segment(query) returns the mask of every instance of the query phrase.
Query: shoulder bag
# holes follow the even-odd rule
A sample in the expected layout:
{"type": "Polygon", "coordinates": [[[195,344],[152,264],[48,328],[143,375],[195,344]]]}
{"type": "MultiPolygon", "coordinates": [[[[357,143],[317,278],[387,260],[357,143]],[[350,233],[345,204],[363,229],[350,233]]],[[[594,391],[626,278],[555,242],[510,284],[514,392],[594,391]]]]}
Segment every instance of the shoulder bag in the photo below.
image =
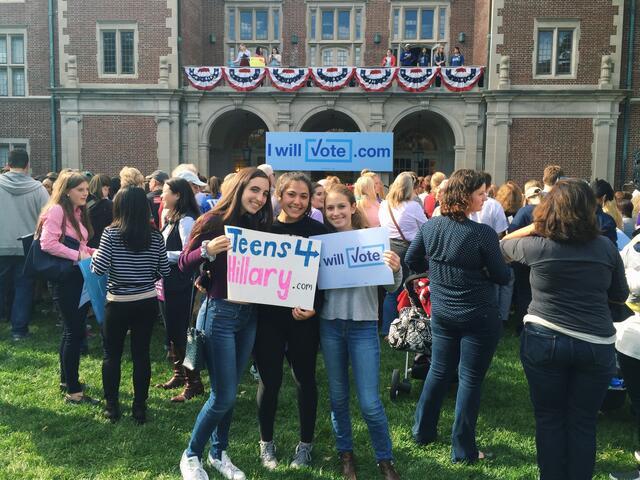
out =
{"type": "MultiPolygon", "coordinates": [[[[191,297],[190,308],[190,317],[192,317],[191,325],[187,332],[187,340],[184,359],[182,365],[186,368],[195,372],[202,370],[205,366],[205,335],[203,331],[197,329],[196,324],[196,320],[197,316],[194,317],[192,311],[195,292],[196,288],[193,288],[191,297]]],[[[205,312],[205,321],[208,314],[209,298],[207,293],[205,312]]]]}
{"type": "MultiPolygon", "coordinates": [[[[28,252],[25,259],[23,274],[28,277],[39,277],[45,280],[57,282],[63,281],[72,270],[74,266],[74,261],[70,259],[54,256],[42,250],[40,240],[34,234],[30,236],[32,239],[28,252]]],[[[80,245],[79,241],[65,234],[65,223],[63,223],[62,234],[60,239],[60,243],[73,250],[79,251],[80,245]]],[[[28,239],[23,237],[23,244],[28,243],[28,239]]]]}

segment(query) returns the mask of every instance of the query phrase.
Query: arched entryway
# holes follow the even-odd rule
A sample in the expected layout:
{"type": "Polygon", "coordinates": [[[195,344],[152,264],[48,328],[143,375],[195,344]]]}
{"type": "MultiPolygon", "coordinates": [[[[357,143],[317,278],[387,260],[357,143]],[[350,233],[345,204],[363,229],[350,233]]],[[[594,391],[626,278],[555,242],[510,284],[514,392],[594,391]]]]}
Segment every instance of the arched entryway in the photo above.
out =
{"type": "Polygon", "coordinates": [[[256,166],[265,162],[265,139],[268,128],[264,121],[257,115],[251,112],[239,109],[227,112],[220,116],[211,127],[210,136],[209,173],[223,179],[227,174],[248,166],[256,166]]]}
{"type": "MultiPolygon", "coordinates": [[[[361,130],[356,121],[346,113],[331,109],[313,114],[305,120],[300,129],[303,132],[360,132],[361,130]]],[[[315,171],[310,173],[312,180],[318,180],[324,178],[328,175],[336,175],[345,183],[352,183],[359,175],[355,172],[343,172],[315,171]]]]}
{"type": "Polygon", "coordinates": [[[394,176],[403,171],[414,171],[419,176],[429,175],[437,171],[442,171],[448,175],[455,170],[455,137],[453,131],[446,120],[438,114],[430,111],[422,111],[409,114],[400,120],[393,130],[394,136],[394,176]]]}

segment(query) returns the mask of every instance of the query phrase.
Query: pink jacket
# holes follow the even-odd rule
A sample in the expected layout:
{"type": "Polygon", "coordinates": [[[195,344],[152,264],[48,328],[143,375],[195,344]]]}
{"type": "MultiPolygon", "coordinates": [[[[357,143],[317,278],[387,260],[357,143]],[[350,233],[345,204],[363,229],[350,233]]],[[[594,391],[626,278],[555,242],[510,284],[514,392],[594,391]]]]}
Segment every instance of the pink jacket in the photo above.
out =
{"type": "MultiPolygon", "coordinates": [[[[62,236],[62,228],[64,217],[64,211],[60,205],[53,205],[47,212],[43,214],[43,219],[42,230],[39,238],[42,250],[52,255],[77,261],[79,252],[65,246],[60,240],[62,236]]],[[[66,223],[64,232],[67,236],[80,241],[80,251],[91,255],[95,250],[87,246],[88,237],[88,233],[81,221],[81,211],[78,207],[75,212],[75,216],[80,226],[82,238],[78,238],[77,232],[69,222],[66,223]]]]}

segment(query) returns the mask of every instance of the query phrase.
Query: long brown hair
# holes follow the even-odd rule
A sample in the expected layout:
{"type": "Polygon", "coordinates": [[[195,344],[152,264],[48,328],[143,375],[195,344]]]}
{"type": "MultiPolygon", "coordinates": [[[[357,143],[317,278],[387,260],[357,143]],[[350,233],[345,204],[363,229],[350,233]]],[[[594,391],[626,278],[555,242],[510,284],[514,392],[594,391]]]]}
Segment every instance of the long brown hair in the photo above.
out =
{"type": "Polygon", "coordinates": [[[514,181],[508,181],[498,189],[495,199],[500,203],[507,215],[514,215],[521,207],[523,203],[523,193],[519,186],[514,181]]]}
{"type": "Polygon", "coordinates": [[[339,194],[344,196],[352,206],[356,206],[355,212],[351,215],[351,223],[354,230],[368,227],[367,221],[358,208],[354,193],[344,184],[331,184],[325,191],[325,203],[329,194],[339,194]]]}
{"type": "Polygon", "coordinates": [[[601,235],[601,231],[596,215],[596,198],[594,192],[587,183],[581,180],[565,179],[567,180],[559,180],[534,211],[533,218],[534,227],[537,234],[555,241],[569,243],[585,243],[601,235]]]}
{"type": "MultiPolygon", "coordinates": [[[[82,238],[80,226],[74,213],[74,207],[68,196],[68,192],[73,189],[84,183],[88,183],[87,177],[77,172],[71,171],[62,171],[53,185],[51,197],[42,210],[36,230],[38,238],[41,233],[45,214],[55,205],[60,205],[64,213],[63,229],[68,222],[71,225],[77,234],[78,238],[82,238]]],[[[80,207],[81,214],[80,218],[82,224],[88,232],[87,241],[93,236],[93,230],[89,216],[87,206],[84,205],[80,207]]]]}
{"type": "MultiPolygon", "coordinates": [[[[253,167],[248,167],[240,170],[230,179],[224,182],[223,195],[214,208],[200,217],[195,223],[190,236],[190,243],[189,248],[193,249],[201,236],[214,231],[219,224],[216,219],[226,225],[238,225],[243,215],[241,199],[245,189],[251,180],[255,178],[265,178],[269,183],[269,178],[263,171],[253,167]]],[[[273,221],[273,210],[270,197],[254,217],[256,221],[255,229],[268,232],[273,221]]]]}
{"type": "Polygon", "coordinates": [[[469,202],[471,195],[485,184],[485,177],[482,173],[469,169],[461,169],[454,172],[448,180],[441,204],[441,214],[460,222],[464,221],[467,217],[466,212],[469,207],[469,202]]]}
{"type": "Polygon", "coordinates": [[[281,199],[285,191],[291,183],[295,181],[303,183],[307,186],[309,194],[308,203],[304,215],[308,215],[311,210],[311,200],[313,188],[313,184],[307,175],[299,171],[294,171],[292,172],[286,172],[279,177],[276,183],[275,190],[275,194],[278,199],[281,199]]]}

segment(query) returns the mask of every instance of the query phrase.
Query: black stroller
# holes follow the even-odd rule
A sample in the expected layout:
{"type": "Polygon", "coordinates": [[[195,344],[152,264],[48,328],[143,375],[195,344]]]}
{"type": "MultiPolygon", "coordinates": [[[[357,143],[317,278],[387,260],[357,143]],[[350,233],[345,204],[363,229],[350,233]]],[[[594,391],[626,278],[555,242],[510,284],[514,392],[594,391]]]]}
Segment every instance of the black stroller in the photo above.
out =
{"type": "Polygon", "coordinates": [[[404,373],[402,376],[400,369],[394,369],[392,373],[390,395],[391,401],[396,400],[400,392],[408,394],[411,390],[411,383],[410,378],[424,380],[430,367],[431,351],[430,301],[429,296],[429,281],[427,272],[409,276],[404,283],[404,291],[399,295],[398,300],[399,317],[392,322],[389,332],[388,340],[391,347],[398,350],[406,352],[404,373]],[[413,365],[409,366],[409,354],[414,354],[413,365]]]}

